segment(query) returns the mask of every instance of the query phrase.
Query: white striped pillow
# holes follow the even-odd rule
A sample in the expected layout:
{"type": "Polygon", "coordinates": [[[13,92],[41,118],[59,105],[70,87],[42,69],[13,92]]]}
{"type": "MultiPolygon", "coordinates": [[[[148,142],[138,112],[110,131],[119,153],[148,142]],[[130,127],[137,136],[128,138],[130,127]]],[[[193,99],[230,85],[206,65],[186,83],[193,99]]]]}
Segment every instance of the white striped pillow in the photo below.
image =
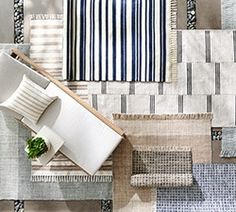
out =
{"type": "Polygon", "coordinates": [[[1,104],[0,105],[8,108],[27,118],[36,124],[43,113],[46,109],[57,97],[51,97],[45,92],[47,91],[32,81],[25,75],[24,75],[22,80],[19,86],[13,94],[6,101],[1,104]]]}

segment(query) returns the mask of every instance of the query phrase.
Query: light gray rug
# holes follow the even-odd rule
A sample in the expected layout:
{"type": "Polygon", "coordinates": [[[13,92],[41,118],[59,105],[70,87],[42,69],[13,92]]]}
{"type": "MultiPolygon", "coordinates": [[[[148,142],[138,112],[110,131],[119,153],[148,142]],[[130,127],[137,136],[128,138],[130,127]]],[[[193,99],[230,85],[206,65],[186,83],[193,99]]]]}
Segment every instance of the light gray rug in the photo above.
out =
{"type": "Polygon", "coordinates": [[[12,118],[7,115],[0,112],[0,185],[0,199],[11,199],[34,200],[64,200],[107,199],[111,199],[111,183],[33,183],[30,181],[31,175],[31,162],[26,157],[24,149],[25,145],[25,139],[30,136],[30,131],[28,130],[12,118]]]}

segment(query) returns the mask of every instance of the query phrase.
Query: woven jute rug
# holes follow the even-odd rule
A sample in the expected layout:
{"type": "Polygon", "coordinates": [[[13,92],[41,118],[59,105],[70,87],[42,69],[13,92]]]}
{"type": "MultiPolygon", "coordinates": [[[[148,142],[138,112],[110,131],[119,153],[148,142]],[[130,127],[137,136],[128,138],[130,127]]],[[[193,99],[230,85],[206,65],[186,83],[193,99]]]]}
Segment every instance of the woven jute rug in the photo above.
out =
{"type": "Polygon", "coordinates": [[[130,185],[130,180],[132,172],[132,154],[133,146],[138,145],[142,145],[151,146],[155,145],[166,146],[191,146],[193,157],[193,162],[198,163],[210,163],[212,159],[211,152],[211,126],[212,114],[185,114],[163,115],[138,115],[116,114],[113,115],[114,123],[124,129],[127,138],[120,144],[113,154],[113,207],[114,211],[123,211],[127,212],[132,211],[138,212],[145,211],[151,211],[155,210],[155,190],[144,188],[135,188],[130,185]]]}

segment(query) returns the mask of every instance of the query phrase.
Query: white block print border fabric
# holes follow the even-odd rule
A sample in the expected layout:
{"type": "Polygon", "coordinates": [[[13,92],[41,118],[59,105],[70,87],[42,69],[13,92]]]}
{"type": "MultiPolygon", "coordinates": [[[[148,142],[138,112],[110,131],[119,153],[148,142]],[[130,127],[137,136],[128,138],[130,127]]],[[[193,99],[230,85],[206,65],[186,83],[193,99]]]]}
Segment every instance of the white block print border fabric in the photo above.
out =
{"type": "Polygon", "coordinates": [[[175,67],[176,47],[176,33],[170,29],[176,27],[176,0],[167,1],[163,0],[158,1],[152,0],[71,0],[65,1],[64,14],[65,19],[64,60],[64,78],[70,80],[99,81],[170,81],[174,74],[175,67]]]}

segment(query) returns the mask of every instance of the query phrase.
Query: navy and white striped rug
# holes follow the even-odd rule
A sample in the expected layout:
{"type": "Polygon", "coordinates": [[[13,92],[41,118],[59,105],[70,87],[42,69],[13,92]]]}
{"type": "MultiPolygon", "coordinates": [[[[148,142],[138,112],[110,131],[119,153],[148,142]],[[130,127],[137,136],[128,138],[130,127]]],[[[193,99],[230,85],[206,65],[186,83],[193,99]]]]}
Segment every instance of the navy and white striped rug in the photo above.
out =
{"type": "Polygon", "coordinates": [[[100,81],[170,81],[173,74],[172,70],[175,70],[176,44],[176,33],[170,29],[175,28],[176,16],[176,0],[172,0],[168,1],[164,0],[157,1],[153,0],[69,0],[65,2],[65,24],[64,55],[64,78],[71,80],[100,81]]]}

